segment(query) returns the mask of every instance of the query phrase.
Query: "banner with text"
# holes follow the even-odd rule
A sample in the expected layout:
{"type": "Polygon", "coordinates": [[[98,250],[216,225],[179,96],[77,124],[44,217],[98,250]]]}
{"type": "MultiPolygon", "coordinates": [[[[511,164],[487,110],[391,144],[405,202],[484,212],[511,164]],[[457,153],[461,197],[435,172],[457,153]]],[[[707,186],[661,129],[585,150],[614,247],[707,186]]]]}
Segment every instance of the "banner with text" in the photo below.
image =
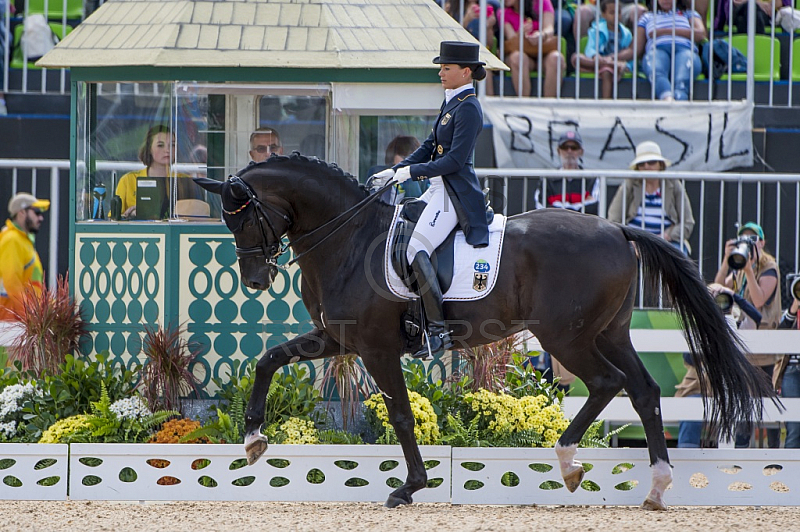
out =
{"type": "Polygon", "coordinates": [[[658,142],[664,156],[672,162],[675,169],[686,171],[720,171],[753,165],[752,122],[753,106],[742,102],[715,102],[710,105],[673,103],[674,105],[644,106],[640,103],[589,106],[582,102],[573,105],[563,100],[549,105],[540,100],[499,99],[491,98],[482,102],[484,111],[493,126],[493,142],[498,167],[529,168],[558,168],[560,164],[557,148],[558,139],[565,131],[577,131],[582,137],[584,149],[583,167],[587,169],[626,169],[634,158],[636,145],[647,140],[658,142]]]}

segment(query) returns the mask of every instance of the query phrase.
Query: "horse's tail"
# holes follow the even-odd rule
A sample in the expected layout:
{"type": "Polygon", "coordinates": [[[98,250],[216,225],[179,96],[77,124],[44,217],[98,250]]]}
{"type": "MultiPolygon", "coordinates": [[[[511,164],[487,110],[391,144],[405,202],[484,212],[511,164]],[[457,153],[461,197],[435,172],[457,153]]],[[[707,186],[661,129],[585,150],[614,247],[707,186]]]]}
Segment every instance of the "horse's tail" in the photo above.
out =
{"type": "Polygon", "coordinates": [[[645,278],[655,285],[659,275],[677,311],[686,334],[691,356],[699,378],[707,421],[719,429],[722,437],[732,438],[737,422],[751,422],[761,418],[763,408],[762,397],[769,397],[782,409],[781,404],[765,373],[751,364],[744,355],[746,349],[739,338],[726,322],[723,315],[710,295],[698,269],[694,263],[666,241],[648,232],[630,227],[620,226],[626,239],[636,243],[645,278]],[[710,405],[706,394],[707,390],[712,394],[710,405]]]}

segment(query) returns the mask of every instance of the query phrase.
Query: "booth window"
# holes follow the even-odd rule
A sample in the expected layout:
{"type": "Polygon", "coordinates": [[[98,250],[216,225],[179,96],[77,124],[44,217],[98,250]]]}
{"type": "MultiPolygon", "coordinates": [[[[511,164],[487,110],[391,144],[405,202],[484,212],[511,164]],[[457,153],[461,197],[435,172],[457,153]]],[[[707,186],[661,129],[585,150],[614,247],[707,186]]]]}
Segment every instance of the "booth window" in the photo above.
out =
{"type": "Polygon", "coordinates": [[[414,116],[361,116],[359,131],[359,159],[360,177],[363,182],[371,175],[388,167],[396,164],[395,155],[399,146],[401,155],[408,155],[407,151],[413,151],[412,139],[419,143],[423,143],[431,133],[436,116],[412,115],[414,116]]]}
{"type": "Polygon", "coordinates": [[[115,92],[104,91],[103,84],[81,84],[78,91],[78,143],[76,172],[79,186],[77,212],[77,220],[212,220],[215,213],[205,192],[190,178],[206,175],[210,103],[208,95],[176,94],[173,83],[139,84],[135,86],[121,84],[115,92]]]}

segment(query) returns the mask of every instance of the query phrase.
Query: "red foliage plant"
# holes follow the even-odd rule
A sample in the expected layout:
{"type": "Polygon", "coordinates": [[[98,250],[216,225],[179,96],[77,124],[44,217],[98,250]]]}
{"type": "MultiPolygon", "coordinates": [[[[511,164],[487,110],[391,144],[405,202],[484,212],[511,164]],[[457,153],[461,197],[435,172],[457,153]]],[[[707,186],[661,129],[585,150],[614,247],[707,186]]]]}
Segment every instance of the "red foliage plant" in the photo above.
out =
{"type": "Polygon", "coordinates": [[[181,410],[180,398],[193,392],[197,395],[199,382],[190,368],[200,352],[199,347],[190,348],[189,344],[182,336],[183,328],[170,326],[164,328],[145,325],[145,336],[142,349],[147,358],[143,367],[139,386],[152,411],[161,410],[181,410]]]}
{"type": "Polygon", "coordinates": [[[59,276],[56,288],[52,290],[46,288],[39,293],[32,287],[27,287],[23,294],[21,310],[11,310],[13,320],[21,325],[22,330],[9,348],[9,353],[12,360],[19,360],[24,368],[34,371],[39,377],[45,371],[52,373],[56,371],[59,364],[64,362],[66,355],[76,351],[82,338],[88,335],[87,323],[82,319],[80,307],[69,294],[68,278],[59,276]]]}

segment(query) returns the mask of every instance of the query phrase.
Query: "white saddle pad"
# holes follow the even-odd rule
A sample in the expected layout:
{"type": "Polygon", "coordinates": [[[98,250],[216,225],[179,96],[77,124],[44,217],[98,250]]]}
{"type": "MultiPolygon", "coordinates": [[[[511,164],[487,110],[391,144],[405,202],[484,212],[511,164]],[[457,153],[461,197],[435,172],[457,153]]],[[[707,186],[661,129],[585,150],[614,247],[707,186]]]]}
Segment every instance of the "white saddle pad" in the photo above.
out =
{"type": "MultiPolygon", "coordinates": [[[[489,228],[490,234],[489,245],[484,248],[475,248],[466,242],[464,234],[460,229],[455,236],[455,250],[453,279],[450,287],[443,297],[444,301],[464,301],[481,299],[490,293],[494,286],[498,275],[506,222],[506,217],[496,213],[489,228]]],[[[393,268],[390,257],[391,245],[395,235],[396,223],[402,207],[397,205],[390,228],[385,251],[384,266],[385,276],[390,290],[394,295],[404,299],[411,299],[419,297],[406,287],[393,268]]]]}

